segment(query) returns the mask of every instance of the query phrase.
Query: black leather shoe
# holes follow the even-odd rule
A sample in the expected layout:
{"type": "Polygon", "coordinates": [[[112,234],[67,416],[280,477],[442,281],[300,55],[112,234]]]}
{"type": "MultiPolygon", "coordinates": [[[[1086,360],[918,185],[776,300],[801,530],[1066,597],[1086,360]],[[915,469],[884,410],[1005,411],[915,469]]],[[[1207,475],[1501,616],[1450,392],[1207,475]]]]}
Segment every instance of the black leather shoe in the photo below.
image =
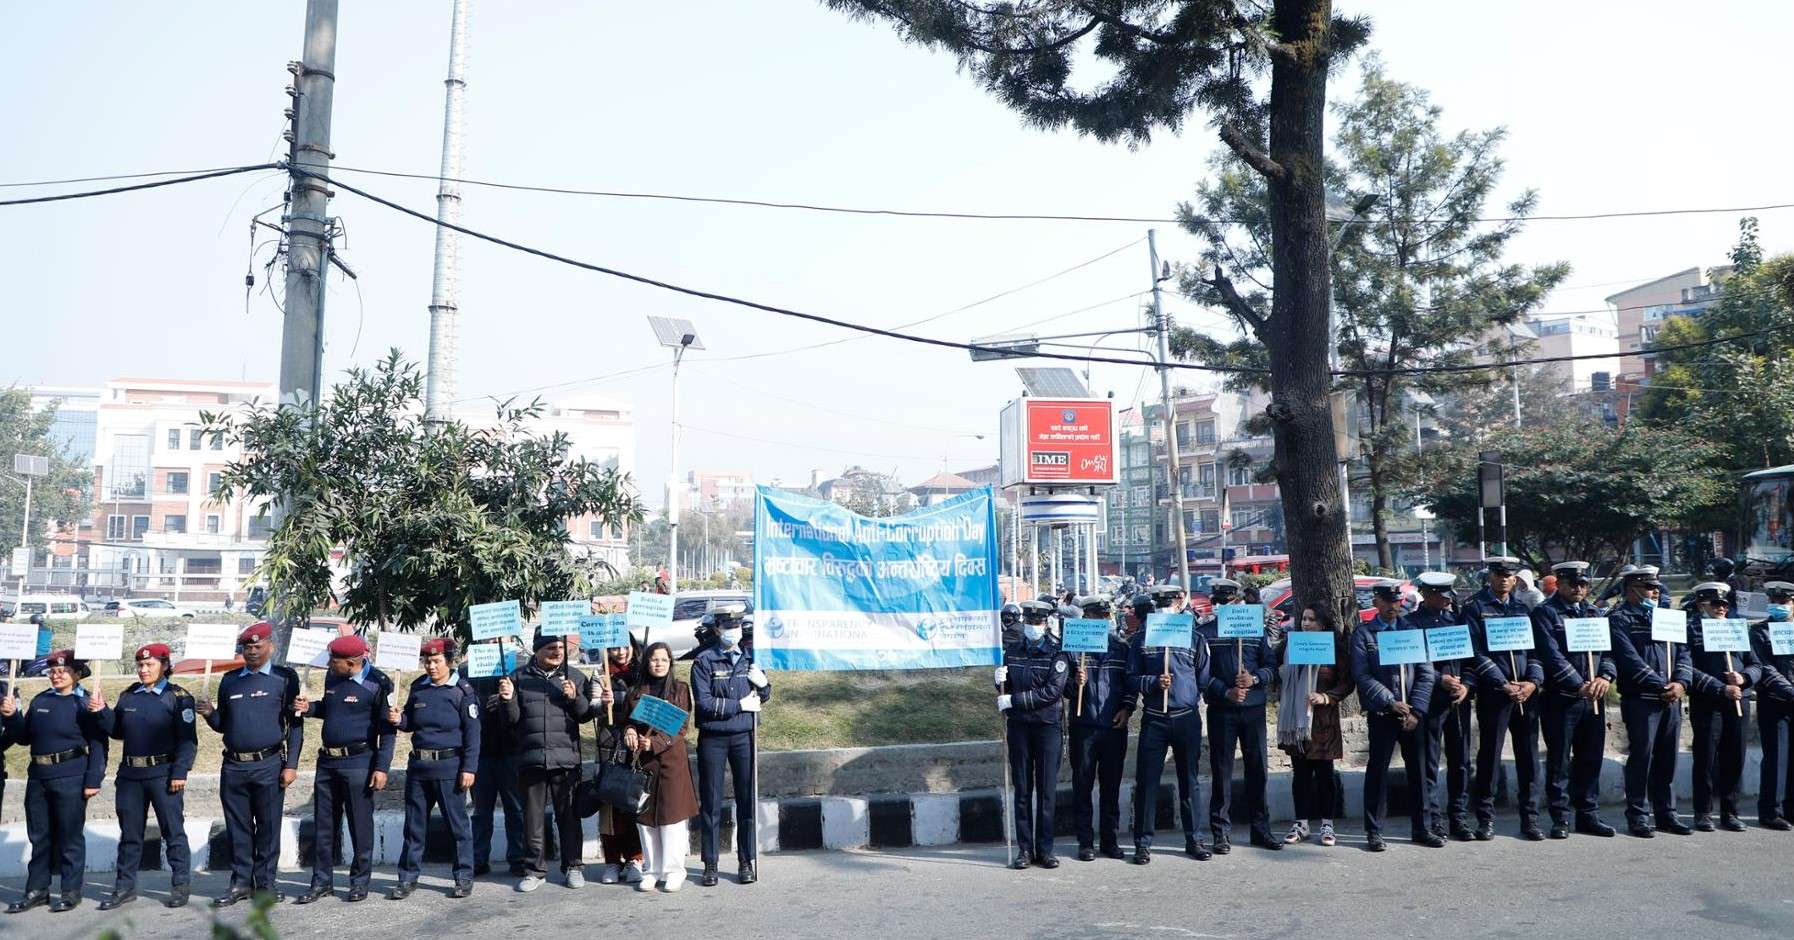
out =
{"type": "Polygon", "coordinates": [[[227,908],[239,902],[250,899],[254,894],[248,889],[242,888],[232,888],[224,895],[216,897],[210,902],[210,906],[215,909],[227,908]]]}
{"type": "Polygon", "coordinates": [[[1671,816],[1659,818],[1656,829],[1676,835],[1688,835],[1694,831],[1677,817],[1671,816]]]}
{"type": "Polygon", "coordinates": [[[100,903],[98,910],[107,911],[115,909],[137,899],[137,893],[133,890],[121,893],[116,891],[100,903]]]}
{"type": "Polygon", "coordinates": [[[1284,843],[1280,840],[1274,839],[1267,833],[1255,833],[1251,833],[1250,840],[1251,844],[1257,847],[1278,852],[1283,849],[1284,843]]]}
{"type": "Polygon", "coordinates": [[[163,902],[165,907],[173,909],[185,907],[190,902],[190,889],[185,885],[172,887],[169,898],[163,902]]]}
{"type": "Polygon", "coordinates": [[[1443,840],[1447,837],[1448,833],[1447,827],[1442,823],[1437,823],[1432,826],[1430,830],[1433,834],[1443,840]]]}
{"type": "Polygon", "coordinates": [[[1616,830],[1611,826],[1597,819],[1584,819],[1578,821],[1575,827],[1577,833],[1599,837],[1610,838],[1616,836],[1616,830]]]}
{"type": "Polygon", "coordinates": [[[1149,847],[1141,845],[1136,845],[1131,861],[1134,865],[1146,865],[1150,863],[1151,859],[1151,851],[1149,847]]]}
{"type": "Polygon", "coordinates": [[[704,865],[700,881],[701,886],[706,887],[713,887],[717,885],[718,881],[717,866],[713,863],[708,863],[704,865]]]}
{"type": "Polygon", "coordinates": [[[1527,841],[1539,842],[1540,841],[1545,841],[1545,834],[1534,824],[1530,824],[1521,829],[1521,837],[1527,841]]]}
{"type": "Polygon", "coordinates": [[[58,896],[52,901],[49,910],[53,913],[66,912],[73,909],[79,905],[82,899],[80,893],[65,893],[58,896]]]}
{"type": "Polygon", "coordinates": [[[1096,856],[1095,851],[1089,847],[1079,848],[1076,854],[1076,860],[1083,862],[1095,861],[1096,856]]]}
{"type": "Polygon", "coordinates": [[[309,890],[295,898],[293,903],[297,905],[307,905],[315,902],[331,894],[331,886],[320,886],[314,885],[309,890]]]}
{"type": "Polygon", "coordinates": [[[1445,840],[1436,833],[1429,831],[1423,831],[1414,835],[1412,841],[1417,845],[1430,848],[1443,848],[1446,844],[1445,840]]]}
{"type": "Polygon", "coordinates": [[[1721,817],[1720,828],[1732,832],[1741,832],[1746,831],[1746,827],[1742,821],[1738,816],[1732,814],[1728,814],[1721,817]]]}
{"type": "Polygon", "coordinates": [[[1565,840],[1569,838],[1570,832],[1570,828],[1567,823],[1559,821],[1552,824],[1547,836],[1553,840],[1565,840]]]}
{"type": "Polygon", "coordinates": [[[1760,818],[1760,825],[1764,828],[1779,831],[1787,831],[1794,830],[1794,823],[1791,823],[1786,819],[1776,816],[1760,818]]]}
{"type": "Polygon", "coordinates": [[[455,899],[460,899],[470,897],[472,889],[472,882],[469,880],[462,880],[456,882],[455,886],[449,891],[447,897],[455,899]]]}
{"type": "Polygon", "coordinates": [[[387,895],[387,899],[396,901],[408,898],[416,889],[416,882],[400,882],[391,889],[387,895]]]}
{"type": "Polygon", "coordinates": [[[753,860],[741,863],[738,873],[738,883],[742,885],[750,885],[756,883],[757,879],[756,864],[753,860]]]}
{"type": "Polygon", "coordinates": [[[1108,846],[1101,849],[1101,854],[1107,858],[1117,860],[1122,860],[1126,858],[1125,854],[1119,846],[1108,846]]]}
{"type": "Polygon", "coordinates": [[[1632,836],[1639,838],[1647,839],[1654,838],[1654,830],[1648,825],[1641,822],[1633,822],[1628,824],[1628,833],[1632,836]]]}
{"type": "Polygon", "coordinates": [[[1030,867],[1031,861],[1024,855],[1017,855],[1009,867],[1015,870],[1024,870],[1030,867]]]}
{"type": "Polygon", "coordinates": [[[1700,832],[1707,833],[1715,831],[1715,827],[1710,815],[1706,814],[1700,814],[1695,817],[1693,829],[1700,832]]]}
{"type": "Polygon", "coordinates": [[[1230,837],[1221,837],[1216,839],[1213,845],[1213,854],[1220,855],[1226,855],[1230,853],[1231,849],[1230,837]]]}
{"type": "Polygon", "coordinates": [[[1491,841],[1494,836],[1493,822],[1484,822],[1479,824],[1473,835],[1476,841],[1491,841]]]}
{"type": "Polygon", "coordinates": [[[345,899],[346,902],[353,903],[366,900],[370,891],[367,886],[356,886],[351,889],[345,899]]]}
{"type": "Polygon", "coordinates": [[[1450,832],[1450,836],[1454,841],[1467,842],[1474,840],[1474,834],[1463,822],[1455,822],[1451,824],[1450,832]]]}
{"type": "Polygon", "coordinates": [[[1367,837],[1366,850],[1372,852],[1385,852],[1387,847],[1385,841],[1380,833],[1370,833],[1367,837]]]}
{"type": "Polygon", "coordinates": [[[491,867],[489,863],[475,863],[473,870],[473,877],[483,877],[491,873],[491,867]]]}
{"type": "MultiPolygon", "coordinates": [[[[1209,846],[1199,841],[1186,843],[1185,853],[1197,861],[1209,861],[1215,853],[1209,846]]],[[[1217,843],[1216,850],[1221,850],[1221,845],[1217,843]]]]}
{"type": "Polygon", "coordinates": [[[49,895],[47,891],[27,892],[20,900],[8,905],[4,912],[8,914],[17,914],[39,906],[43,906],[49,904],[49,895]]]}

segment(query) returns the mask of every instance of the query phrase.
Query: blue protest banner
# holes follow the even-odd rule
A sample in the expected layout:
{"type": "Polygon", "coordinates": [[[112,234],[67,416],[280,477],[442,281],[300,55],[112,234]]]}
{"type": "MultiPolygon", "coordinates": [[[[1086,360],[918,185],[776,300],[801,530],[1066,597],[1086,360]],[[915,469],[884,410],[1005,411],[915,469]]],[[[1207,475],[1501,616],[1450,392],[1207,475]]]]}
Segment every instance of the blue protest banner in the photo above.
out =
{"type": "Polygon", "coordinates": [[[1430,660],[1423,629],[1381,630],[1376,635],[1379,664],[1383,666],[1420,664],[1430,660]]]}
{"type": "Polygon", "coordinates": [[[1738,653],[1750,651],[1749,632],[1749,622],[1743,619],[1730,618],[1726,619],[1704,619],[1700,621],[1704,648],[1709,652],[1738,653]]]}
{"type": "Polygon", "coordinates": [[[581,646],[586,649],[608,649],[629,645],[628,633],[623,618],[613,615],[601,614],[584,616],[578,619],[578,630],[581,646]]]}
{"type": "Polygon", "coordinates": [[[1335,643],[1332,631],[1320,630],[1318,631],[1298,631],[1290,633],[1286,636],[1285,661],[1291,665],[1335,665],[1335,643]]]}
{"type": "Polygon", "coordinates": [[[1425,629],[1430,660],[1439,662],[1473,658],[1474,651],[1467,625],[1454,625],[1425,629]]]}
{"type": "Polygon", "coordinates": [[[1147,616],[1144,646],[1183,649],[1191,648],[1193,636],[1194,620],[1193,614],[1183,613],[1154,613],[1147,616]]]}
{"type": "Polygon", "coordinates": [[[1534,649],[1534,637],[1532,632],[1530,619],[1526,617],[1494,617],[1484,619],[1484,628],[1487,647],[1491,652],[1500,651],[1518,651],[1534,649]]]}
{"type": "Polygon", "coordinates": [[[465,668],[467,678],[487,678],[507,675],[509,671],[504,669],[504,658],[500,644],[488,643],[475,643],[468,647],[465,668]]]}
{"type": "Polygon", "coordinates": [[[1687,645],[1687,615],[1685,611],[1672,608],[1657,607],[1652,610],[1652,641],[1657,642],[1666,642],[1687,645]]]}
{"type": "Polygon", "coordinates": [[[1564,619],[1565,643],[1566,651],[1572,653],[1605,652],[1611,650],[1611,632],[1608,619],[1600,617],[1589,618],[1568,618],[1564,619]]]}
{"type": "Polygon", "coordinates": [[[590,602],[581,600],[569,600],[567,601],[543,601],[540,606],[540,624],[538,630],[540,635],[563,636],[579,632],[581,618],[588,615],[590,610],[590,602]]]}
{"type": "Polygon", "coordinates": [[[1105,653],[1108,649],[1111,620],[1075,618],[1065,620],[1062,624],[1062,650],[1067,653],[1105,653]]]}
{"type": "Polygon", "coordinates": [[[669,626],[673,619],[674,599],[672,595],[638,591],[629,593],[625,617],[627,625],[632,628],[637,627],[649,628],[669,626]]]}
{"type": "Polygon", "coordinates": [[[670,737],[678,737],[682,732],[688,713],[664,700],[651,695],[644,695],[639,699],[630,719],[642,722],[670,737]]]}
{"type": "Polygon", "coordinates": [[[837,504],[761,486],[756,491],[754,601],[756,658],[767,669],[814,670],[939,668],[997,664],[1001,657],[997,589],[998,545],[992,491],[986,486],[900,516],[875,518],[858,515],[837,504]]]}
{"type": "Polygon", "coordinates": [[[1777,656],[1787,656],[1794,655],[1794,621],[1787,622],[1772,622],[1768,624],[1772,655],[1777,656]]]}
{"type": "Polygon", "coordinates": [[[520,605],[517,599],[484,604],[472,605],[469,609],[471,635],[474,640],[485,640],[522,634],[522,626],[520,605]]]}
{"type": "Polygon", "coordinates": [[[1256,639],[1263,637],[1265,626],[1264,609],[1262,605],[1252,604],[1226,604],[1213,608],[1217,619],[1217,637],[1227,639],[1256,639]]]}

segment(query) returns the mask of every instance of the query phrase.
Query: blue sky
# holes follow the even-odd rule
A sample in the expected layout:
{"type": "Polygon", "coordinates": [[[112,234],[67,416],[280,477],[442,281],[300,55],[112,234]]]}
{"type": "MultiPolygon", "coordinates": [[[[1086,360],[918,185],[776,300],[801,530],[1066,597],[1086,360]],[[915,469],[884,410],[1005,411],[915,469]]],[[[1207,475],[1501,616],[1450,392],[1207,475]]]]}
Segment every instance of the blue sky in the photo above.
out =
{"type": "MultiPolygon", "coordinates": [[[[1135,150],[1028,128],[938,55],[904,45],[885,27],[849,21],[809,0],[624,4],[478,2],[473,6],[465,175],[511,182],[919,209],[1161,215],[1192,191],[1217,143],[1203,121],[1135,150]]],[[[1766,2],[1575,4],[1514,0],[1498,8],[1388,0],[1374,4],[1375,46],[1393,77],[1431,88],[1451,127],[1509,127],[1507,188],[1537,187],[1544,213],[1794,202],[1794,123],[1788,114],[1794,5],[1766,2]]],[[[794,354],[720,361],[842,338],[840,331],[655,291],[474,243],[463,243],[461,397],[474,399],[661,364],[645,315],[691,317],[710,348],[683,373],[686,466],[747,468],[763,479],[858,463],[911,478],[992,459],[996,413],[1018,388],[1008,364],[971,364],[963,354],[868,338],[794,354]]],[[[274,379],[280,314],[259,286],[244,310],[248,216],[279,201],[280,178],[268,173],[111,198],[5,210],[0,242],[8,355],[0,382],[82,384],[122,375],[274,379]]],[[[1143,225],[899,220],[468,189],[465,224],[586,260],[720,292],[885,326],[932,316],[1140,240],[1143,225]]],[[[260,162],[277,151],[287,61],[297,57],[305,5],[299,3],[35,4],[13,10],[0,49],[0,77],[22,92],[0,96],[0,182],[260,162]]],[[[431,173],[438,166],[449,3],[343,4],[333,145],[343,165],[431,173]]],[[[334,278],[326,329],[328,371],[367,364],[395,345],[421,361],[427,348],[432,229],[345,193],[334,202],[360,289],[334,278]]],[[[1722,262],[1736,230],[1735,215],[1533,224],[1509,256],[1524,263],[1568,259],[1576,270],[1546,310],[1587,310],[1628,282],[1722,262]]],[[[917,328],[930,335],[967,340],[1146,288],[1144,243],[1062,278],[917,328]]],[[[665,471],[666,369],[543,392],[612,395],[635,403],[642,491],[657,504],[665,471]]],[[[344,179],[424,211],[434,210],[432,183],[346,175],[344,179]]],[[[1053,322],[1066,333],[1134,324],[1136,304],[1124,301],[1053,322]]],[[[1763,239],[1772,252],[1794,249],[1794,211],[1763,213],[1763,239]]],[[[1093,386],[1132,400],[1142,371],[1097,365],[1093,386]]],[[[1193,242],[1161,225],[1160,249],[1172,261],[1193,255],[1193,242]]],[[[1225,330],[1218,316],[1176,301],[1180,322],[1225,330]]],[[[1355,68],[1334,83],[1334,99],[1350,95],[1355,68]]]]}

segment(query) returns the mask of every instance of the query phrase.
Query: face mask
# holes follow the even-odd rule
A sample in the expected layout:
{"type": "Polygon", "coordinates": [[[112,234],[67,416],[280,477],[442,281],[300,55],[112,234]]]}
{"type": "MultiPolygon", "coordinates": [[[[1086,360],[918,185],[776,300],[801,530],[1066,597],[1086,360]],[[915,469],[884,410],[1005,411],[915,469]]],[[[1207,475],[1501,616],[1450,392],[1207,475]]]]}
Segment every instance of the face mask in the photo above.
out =
{"type": "Polygon", "coordinates": [[[1640,600],[1640,606],[1646,609],[1652,609],[1656,607],[1657,603],[1655,599],[1647,596],[1640,600]]]}
{"type": "Polygon", "coordinates": [[[741,628],[727,628],[720,631],[720,638],[724,647],[729,648],[733,648],[739,645],[743,632],[741,628]]]}
{"type": "Polygon", "coordinates": [[[1794,620],[1794,605],[1784,604],[1768,604],[1769,619],[1773,621],[1782,622],[1794,620]]]}
{"type": "Polygon", "coordinates": [[[1027,623],[1023,623],[1023,635],[1031,642],[1037,642],[1044,637],[1046,630],[1045,624],[1027,623]]]}

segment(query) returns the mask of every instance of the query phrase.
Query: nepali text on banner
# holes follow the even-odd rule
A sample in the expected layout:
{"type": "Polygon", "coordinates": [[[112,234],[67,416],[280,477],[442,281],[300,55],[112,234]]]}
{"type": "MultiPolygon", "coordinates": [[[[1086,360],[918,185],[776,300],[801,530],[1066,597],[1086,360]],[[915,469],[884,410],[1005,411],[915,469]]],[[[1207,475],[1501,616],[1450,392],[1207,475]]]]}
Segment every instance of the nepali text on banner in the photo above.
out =
{"type": "Polygon", "coordinates": [[[988,486],[900,516],[873,518],[861,516],[836,504],[766,487],[756,488],[754,604],[756,658],[768,668],[790,670],[909,669],[992,665],[1000,661],[997,577],[998,553],[992,492],[988,486]]]}

